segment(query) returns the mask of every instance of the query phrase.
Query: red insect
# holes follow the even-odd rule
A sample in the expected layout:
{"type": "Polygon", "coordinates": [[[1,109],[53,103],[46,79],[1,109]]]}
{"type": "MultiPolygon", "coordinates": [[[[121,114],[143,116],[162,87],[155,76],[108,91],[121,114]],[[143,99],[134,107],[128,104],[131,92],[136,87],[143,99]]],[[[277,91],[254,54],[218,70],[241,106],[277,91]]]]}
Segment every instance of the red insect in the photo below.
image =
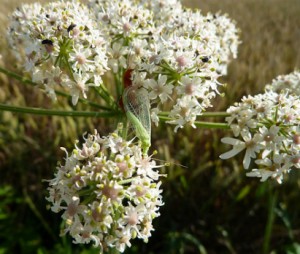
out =
{"type": "Polygon", "coordinates": [[[124,88],[126,88],[132,86],[132,82],[131,78],[133,70],[134,69],[127,69],[124,73],[123,78],[124,88]]]}
{"type": "MultiPolygon", "coordinates": [[[[128,88],[128,87],[132,86],[132,82],[131,78],[133,70],[134,69],[128,69],[124,72],[123,79],[124,89],[128,88]]],[[[118,103],[121,108],[125,113],[124,104],[122,99],[122,95],[119,99],[118,103]]]]}

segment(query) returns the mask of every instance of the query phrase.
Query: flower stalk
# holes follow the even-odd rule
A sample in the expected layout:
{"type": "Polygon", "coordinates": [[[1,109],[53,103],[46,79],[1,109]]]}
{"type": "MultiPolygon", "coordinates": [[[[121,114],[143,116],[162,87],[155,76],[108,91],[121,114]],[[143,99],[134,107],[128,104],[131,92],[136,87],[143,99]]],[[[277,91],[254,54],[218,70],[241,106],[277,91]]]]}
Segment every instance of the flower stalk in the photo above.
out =
{"type": "Polygon", "coordinates": [[[4,104],[0,104],[0,110],[8,111],[17,113],[30,114],[49,116],[63,116],[68,117],[66,116],[73,117],[85,117],[106,118],[113,118],[121,115],[122,113],[118,111],[104,112],[81,111],[72,111],[54,110],[38,108],[31,107],[27,107],[13,106],[4,104]]]}

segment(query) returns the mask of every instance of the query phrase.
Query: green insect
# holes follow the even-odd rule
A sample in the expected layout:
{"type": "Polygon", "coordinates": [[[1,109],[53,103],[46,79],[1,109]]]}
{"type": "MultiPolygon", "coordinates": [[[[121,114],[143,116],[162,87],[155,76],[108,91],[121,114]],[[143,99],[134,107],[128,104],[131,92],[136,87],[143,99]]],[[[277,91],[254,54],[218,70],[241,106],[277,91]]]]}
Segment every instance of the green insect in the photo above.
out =
{"type": "Polygon", "coordinates": [[[139,138],[144,155],[147,155],[149,148],[151,144],[151,131],[150,108],[150,102],[146,90],[142,88],[136,88],[132,86],[128,86],[130,87],[125,88],[122,98],[123,100],[124,108],[127,117],[130,122],[134,127],[136,135],[139,138]]]}

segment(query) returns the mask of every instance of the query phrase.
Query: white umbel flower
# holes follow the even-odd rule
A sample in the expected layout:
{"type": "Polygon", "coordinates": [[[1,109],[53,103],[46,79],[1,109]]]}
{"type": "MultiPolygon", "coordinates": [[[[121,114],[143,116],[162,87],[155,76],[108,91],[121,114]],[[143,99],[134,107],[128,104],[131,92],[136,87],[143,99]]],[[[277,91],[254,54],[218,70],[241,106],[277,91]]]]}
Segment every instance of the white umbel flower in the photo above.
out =
{"type": "Polygon", "coordinates": [[[158,117],[154,112],[168,111],[172,112],[167,116],[172,119],[166,122],[175,125],[175,131],[187,124],[194,126],[195,119],[207,108],[212,106],[211,101],[215,96],[219,94],[218,90],[221,85],[217,79],[226,73],[227,66],[231,59],[236,57],[239,42],[236,24],[225,15],[219,14],[215,15],[209,14],[204,16],[200,11],[185,9],[178,0],[170,0],[166,1],[158,0],[151,1],[147,0],[133,1],[128,0],[124,1],[90,0],[89,5],[95,12],[98,19],[98,27],[104,30],[109,44],[109,66],[114,73],[131,71],[130,81],[133,86],[146,88],[149,94],[153,115],[152,119],[157,124],[158,117]],[[179,111],[185,111],[184,116],[179,111]]]}
{"type": "Polygon", "coordinates": [[[244,97],[240,103],[235,103],[235,105],[228,108],[227,112],[232,115],[226,118],[236,138],[226,137],[221,140],[223,143],[232,145],[232,149],[219,157],[222,159],[228,159],[245,150],[243,165],[244,169],[248,169],[253,159],[257,158],[254,162],[255,165],[251,171],[247,173],[247,176],[256,177],[260,177],[262,182],[270,178],[275,179],[278,183],[282,183],[284,175],[294,168],[300,169],[299,159],[300,129],[300,121],[299,117],[300,113],[300,102],[299,97],[286,92],[278,93],[272,91],[268,91],[260,95],[244,97]]]}
{"type": "Polygon", "coordinates": [[[142,239],[146,242],[151,235],[153,219],[159,216],[159,207],[163,205],[160,187],[161,183],[158,179],[160,175],[156,170],[157,166],[154,160],[150,157],[143,155],[141,147],[133,144],[132,141],[125,141],[118,135],[118,131],[106,136],[101,136],[95,131],[94,135],[89,135],[85,138],[81,148],[76,145],[70,156],[67,152],[65,162],[57,168],[55,178],[49,181],[49,195],[47,199],[52,205],[51,209],[55,212],[62,212],[62,217],[65,221],[63,232],[68,233],[73,237],[75,243],[86,243],[93,242],[103,248],[116,248],[122,253],[126,246],[131,246],[130,241],[135,237],[142,239]]]}
{"type": "Polygon", "coordinates": [[[274,79],[272,80],[271,84],[267,84],[265,88],[267,89],[265,90],[270,90],[272,91],[279,92],[283,90],[286,90],[293,94],[300,96],[300,72],[299,70],[295,70],[295,71],[289,74],[285,75],[280,75],[274,79]]]}
{"type": "MultiPolygon", "coordinates": [[[[72,101],[75,105],[78,99],[77,82],[74,77],[77,73],[81,73],[81,75],[90,77],[89,84],[80,90],[87,91],[89,86],[99,86],[102,81],[101,76],[108,70],[106,53],[107,49],[103,35],[100,29],[96,27],[95,18],[91,11],[84,5],[74,0],[72,1],[66,1],[52,2],[43,6],[39,4],[26,4],[12,14],[7,34],[9,43],[13,50],[13,52],[19,62],[32,77],[33,81],[39,84],[43,84],[51,98],[56,99],[54,90],[58,87],[64,87],[68,93],[72,96],[72,101]],[[66,77],[57,81],[57,73],[66,77]],[[69,84],[73,82],[73,87],[65,84],[69,84]]],[[[81,94],[86,95],[83,91],[81,94]]]]}

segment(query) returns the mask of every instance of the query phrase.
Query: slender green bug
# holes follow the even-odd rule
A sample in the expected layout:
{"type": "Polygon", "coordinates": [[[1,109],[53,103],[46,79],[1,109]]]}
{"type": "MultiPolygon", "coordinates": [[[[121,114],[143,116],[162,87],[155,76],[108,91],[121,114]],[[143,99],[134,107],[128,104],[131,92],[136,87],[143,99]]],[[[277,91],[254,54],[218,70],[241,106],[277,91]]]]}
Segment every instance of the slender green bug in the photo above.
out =
{"type": "Polygon", "coordinates": [[[146,90],[143,88],[137,88],[132,86],[128,86],[130,87],[125,88],[122,98],[124,106],[124,108],[127,118],[134,127],[136,135],[139,138],[144,156],[148,153],[149,148],[151,144],[151,131],[150,108],[150,102],[146,90]]]}

